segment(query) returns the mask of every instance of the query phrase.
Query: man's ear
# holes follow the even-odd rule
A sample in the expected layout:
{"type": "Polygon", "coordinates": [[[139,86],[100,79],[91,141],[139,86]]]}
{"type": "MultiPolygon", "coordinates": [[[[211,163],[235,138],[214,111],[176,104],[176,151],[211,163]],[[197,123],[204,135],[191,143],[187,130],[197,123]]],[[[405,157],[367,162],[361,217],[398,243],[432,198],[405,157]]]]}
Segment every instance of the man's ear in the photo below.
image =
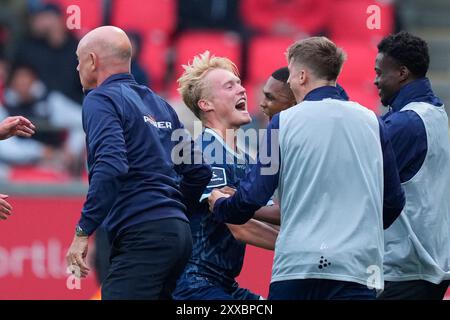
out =
{"type": "Polygon", "coordinates": [[[198,106],[202,112],[206,112],[214,110],[213,106],[212,106],[211,102],[205,99],[200,99],[197,104],[198,104],[198,106]]]}
{"type": "Polygon", "coordinates": [[[400,66],[399,69],[399,78],[400,82],[403,82],[410,78],[411,74],[410,70],[405,66],[400,66]]]}
{"type": "Polygon", "coordinates": [[[89,52],[89,59],[92,72],[93,71],[95,71],[97,69],[98,65],[98,58],[95,53],[91,52],[90,54],[89,52]]]}
{"type": "Polygon", "coordinates": [[[299,84],[303,85],[303,83],[304,85],[309,76],[305,69],[301,69],[303,70],[300,70],[297,76],[299,77],[299,84]]]}

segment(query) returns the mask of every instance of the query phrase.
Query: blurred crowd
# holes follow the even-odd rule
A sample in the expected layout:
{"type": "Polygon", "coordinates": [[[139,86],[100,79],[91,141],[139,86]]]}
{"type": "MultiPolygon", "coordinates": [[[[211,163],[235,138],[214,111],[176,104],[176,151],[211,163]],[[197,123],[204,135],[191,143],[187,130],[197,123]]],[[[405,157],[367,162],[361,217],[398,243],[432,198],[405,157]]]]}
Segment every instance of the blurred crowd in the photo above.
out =
{"type": "Polygon", "coordinates": [[[78,63],[74,57],[78,41],[76,37],[67,30],[65,20],[61,8],[52,4],[44,4],[36,2],[7,1],[1,5],[2,41],[0,55],[0,118],[17,115],[23,115],[37,125],[37,133],[31,140],[14,137],[0,144],[0,162],[10,166],[37,166],[76,178],[81,177],[85,160],[84,135],[81,119],[81,106],[83,95],[76,68],[78,63]]]}

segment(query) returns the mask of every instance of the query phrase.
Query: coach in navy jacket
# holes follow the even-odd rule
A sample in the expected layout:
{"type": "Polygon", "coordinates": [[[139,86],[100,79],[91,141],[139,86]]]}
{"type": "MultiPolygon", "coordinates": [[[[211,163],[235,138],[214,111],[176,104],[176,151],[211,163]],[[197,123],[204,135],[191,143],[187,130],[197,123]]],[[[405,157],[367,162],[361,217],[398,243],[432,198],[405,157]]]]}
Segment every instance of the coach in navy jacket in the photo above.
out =
{"type": "MultiPolygon", "coordinates": [[[[106,227],[112,246],[110,271],[102,286],[102,299],[159,299],[170,298],[175,282],[191,253],[192,241],[188,222],[185,213],[189,205],[197,202],[211,177],[210,167],[204,164],[174,165],[171,158],[171,152],[176,142],[171,139],[173,130],[184,128],[171,106],[145,86],[138,85],[130,73],[131,46],[128,38],[122,30],[114,27],[101,27],[90,32],[80,41],[77,51],[79,62],[78,69],[84,90],[88,91],[83,106],[83,126],[86,134],[89,174],[89,189],[72,245],[67,256],[67,261],[75,273],[86,276],[89,270],[84,260],[87,252],[88,237],[102,224],[106,227]]],[[[195,147],[192,141],[191,150],[195,147]]]]}

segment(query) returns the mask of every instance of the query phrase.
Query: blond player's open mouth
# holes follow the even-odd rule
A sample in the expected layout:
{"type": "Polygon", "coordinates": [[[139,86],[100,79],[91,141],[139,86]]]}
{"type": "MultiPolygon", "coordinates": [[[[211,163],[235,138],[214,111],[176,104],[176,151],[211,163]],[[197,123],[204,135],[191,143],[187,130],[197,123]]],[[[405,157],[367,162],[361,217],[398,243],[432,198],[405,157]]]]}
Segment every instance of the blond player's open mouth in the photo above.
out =
{"type": "Polygon", "coordinates": [[[246,98],[242,98],[239,100],[238,101],[235,106],[236,109],[242,112],[247,112],[247,102],[246,98]]]}

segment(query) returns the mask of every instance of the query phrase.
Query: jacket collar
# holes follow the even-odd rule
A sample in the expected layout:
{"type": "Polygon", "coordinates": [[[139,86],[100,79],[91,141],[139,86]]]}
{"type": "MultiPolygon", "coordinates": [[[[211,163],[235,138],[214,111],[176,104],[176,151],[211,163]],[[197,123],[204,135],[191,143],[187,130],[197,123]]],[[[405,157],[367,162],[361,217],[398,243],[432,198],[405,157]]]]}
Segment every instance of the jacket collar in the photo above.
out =
{"type": "Polygon", "coordinates": [[[425,102],[431,104],[435,106],[441,106],[443,105],[439,98],[435,95],[431,87],[431,84],[428,78],[424,77],[413,81],[407,84],[401,88],[398,92],[391,100],[389,105],[393,113],[399,111],[408,104],[412,102],[425,102]]]}
{"type": "Polygon", "coordinates": [[[346,101],[348,97],[347,98],[345,92],[342,88],[338,88],[334,86],[324,86],[312,90],[304,97],[303,101],[320,101],[327,98],[346,101]]]}
{"type": "MultiPolygon", "coordinates": [[[[130,73],[118,73],[120,74],[115,74],[110,76],[103,81],[99,87],[101,87],[111,83],[120,81],[123,82],[135,82],[134,76],[130,73]]],[[[85,90],[84,93],[86,97],[91,91],[92,91],[97,88],[91,88],[93,89],[85,90]]]]}
{"type": "Polygon", "coordinates": [[[121,74],[116,74],[112,75],[103,81],[103,82],[100,86],[106,85],[113,82],[122,81],[133,82],[135,81],[134,76],[130,73],[119,73],[121,74]]]}

